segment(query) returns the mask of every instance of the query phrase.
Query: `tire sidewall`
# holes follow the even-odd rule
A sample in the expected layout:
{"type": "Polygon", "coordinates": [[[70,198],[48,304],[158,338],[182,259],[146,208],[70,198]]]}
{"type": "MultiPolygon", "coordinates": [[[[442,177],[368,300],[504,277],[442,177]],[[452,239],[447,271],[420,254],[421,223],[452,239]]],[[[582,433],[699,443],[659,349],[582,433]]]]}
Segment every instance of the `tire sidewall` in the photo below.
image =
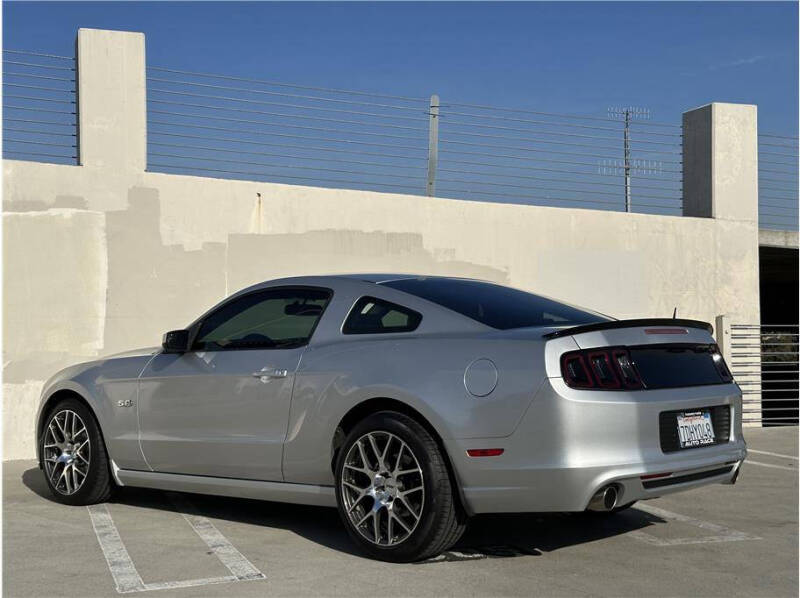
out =
{"type": "Polygon", "coordinates": [[[91,501],[91,497],[98,484],[108,484],[107,461],[103,439],[98,425],[93,413],[82,402],[75,399],[65,399],[57,403],[53,408],[48,411],[39,440],[39,449],[43,460],[45,455],[44,444],[48,425],[55,414],[63,410],[71,410],[78,414],[85,426],[90,440],[90,463],[87,477],[77,492],[69,495],[62,494],[55,489],[48,476],[46,468],[42,465],[43,474],[54,500],[63,504],[76,505],[84,505],[91,501]]]}
{"type": "Polygon", "coordinates": [[[398,562],[406,562],[416,560],[416,556],[424,551],[436,533],[436,526],[441,516],[443,493],[452,494],[448,476],[441,476],[433,460],[444,458],[429,433],[415,421],[401,414],[393,412],[379,412],[367,418],[355,426],[348,435],[337,456],[335,468],[335,490],[339,514],[350,537],[366,552],[374,558],[398,562]],[[355,442],[368,432],[390,432],[405,442],[414,454],[421,469],[424,487],[424,496],[421,520],[408,538],[396,546],[379,546],[367,540],[354,528],[344,508],[341,486],[344,463],[348,453],[355,442]]]}

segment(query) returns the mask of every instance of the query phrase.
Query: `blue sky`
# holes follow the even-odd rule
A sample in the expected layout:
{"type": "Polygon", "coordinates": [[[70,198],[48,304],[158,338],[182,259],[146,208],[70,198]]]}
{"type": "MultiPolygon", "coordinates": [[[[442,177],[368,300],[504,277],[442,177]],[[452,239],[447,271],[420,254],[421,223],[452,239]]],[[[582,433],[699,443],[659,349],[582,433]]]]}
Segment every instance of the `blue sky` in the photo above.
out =
{"type": "Polygon", "coordinates": [[[652,108],[654,120],[679,123],[681,111],[712,101],[757,103],[761,130],[797,136],[798,116],[798,9],[796,3],[260,3],[136,3],[43,3],[3,2],[3,46],[71,55],[78,26],[141,31],[147,35],[148,64],[292,82],[418,96],[438,93],[443,100],[482,103],[559,112],[604,115],[610,105],[640,105],[652,108]]]}

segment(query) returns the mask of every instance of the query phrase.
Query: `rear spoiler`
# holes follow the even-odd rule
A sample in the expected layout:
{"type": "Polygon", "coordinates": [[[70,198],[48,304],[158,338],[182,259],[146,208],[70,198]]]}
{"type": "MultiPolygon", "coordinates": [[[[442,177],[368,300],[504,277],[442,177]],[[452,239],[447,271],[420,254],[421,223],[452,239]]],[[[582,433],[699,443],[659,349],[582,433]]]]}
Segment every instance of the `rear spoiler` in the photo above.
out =
{"type": "Polygon", "coordinates": [[[667,318],[645,318],[643,319],[615,320],[611,321],[594,323],[558,330],[544,335],[544,338],[550,339],[573,335],[582,333],[614,329],[640,327],[652,326],[669,327],[680,327],[701,329],[713,334],[713,327],[709,323],[696,320],[667,318]]]}

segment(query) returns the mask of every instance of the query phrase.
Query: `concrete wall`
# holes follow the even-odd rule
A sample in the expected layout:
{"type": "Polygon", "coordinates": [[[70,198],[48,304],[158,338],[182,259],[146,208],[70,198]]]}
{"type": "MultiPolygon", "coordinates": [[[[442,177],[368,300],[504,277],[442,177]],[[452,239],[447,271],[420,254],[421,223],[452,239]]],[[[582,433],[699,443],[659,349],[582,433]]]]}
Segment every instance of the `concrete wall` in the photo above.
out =
{"type": "MultiPolygon", "coordinates": [[[[101,120],[82,114],[80,123],[94,123],[94,136],[81,131],[81,167],[3,160],[4,290],[4,459],[26,458],[34,455],[33,416],[42,382],[62,366],[129,348],[159,344],[163,331],[184,326],[204,309],[242,286],[278,276],[366,271],[394,271],[478,277],[532,290],[620,317],[670,316],[677,305],[679,316],[712,321],[724,313],[734,322],[758,322],[758,230],[755,218],[756,195],[734,194],[736,202],[752,203],[752,208],[715,210],[713,218],[678,217],[463,201],[362,191],[328,189],[172,175],[146,172],[139,158],[142,145],[144,101],[138,85],[112,80],[143,77],[144,41],[134,35],[82,30],[78,40],[81,79],[94,67],[106,74],[96,88],[80,85],[81,111],[88,110],[86,96],[115,89],[109,101],[92,104],[107,115],[101,120]],[[125,52],[104,51],[118,39],[125,52]],[[110,117],[133,114],[103,129],[110,117]],[[109,68],[108,59],[125,68],[109,68]]],[[[752,119],[734,106],[715,104],[715,112],[734,115],[728,127],[749,127],[752,119]]],[[[749,187],[749,169],[713,175],[749,187]]],[[[711,192],[697,201],[723,201],[711,192]]]]}

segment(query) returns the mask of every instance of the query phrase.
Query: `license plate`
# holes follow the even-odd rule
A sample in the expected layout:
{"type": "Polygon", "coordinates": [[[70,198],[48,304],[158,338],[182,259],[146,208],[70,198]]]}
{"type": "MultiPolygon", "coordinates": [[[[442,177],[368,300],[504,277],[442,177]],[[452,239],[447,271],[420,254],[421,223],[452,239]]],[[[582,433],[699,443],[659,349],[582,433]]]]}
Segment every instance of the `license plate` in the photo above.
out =
{"type": "Polygon", "coordinates": [[[680,448],[689,448],[710,445],[715,443],[715,436],[709,409],[689,412],[679,413],[677,416],[677,422],[680,444],[680,448]]]}

